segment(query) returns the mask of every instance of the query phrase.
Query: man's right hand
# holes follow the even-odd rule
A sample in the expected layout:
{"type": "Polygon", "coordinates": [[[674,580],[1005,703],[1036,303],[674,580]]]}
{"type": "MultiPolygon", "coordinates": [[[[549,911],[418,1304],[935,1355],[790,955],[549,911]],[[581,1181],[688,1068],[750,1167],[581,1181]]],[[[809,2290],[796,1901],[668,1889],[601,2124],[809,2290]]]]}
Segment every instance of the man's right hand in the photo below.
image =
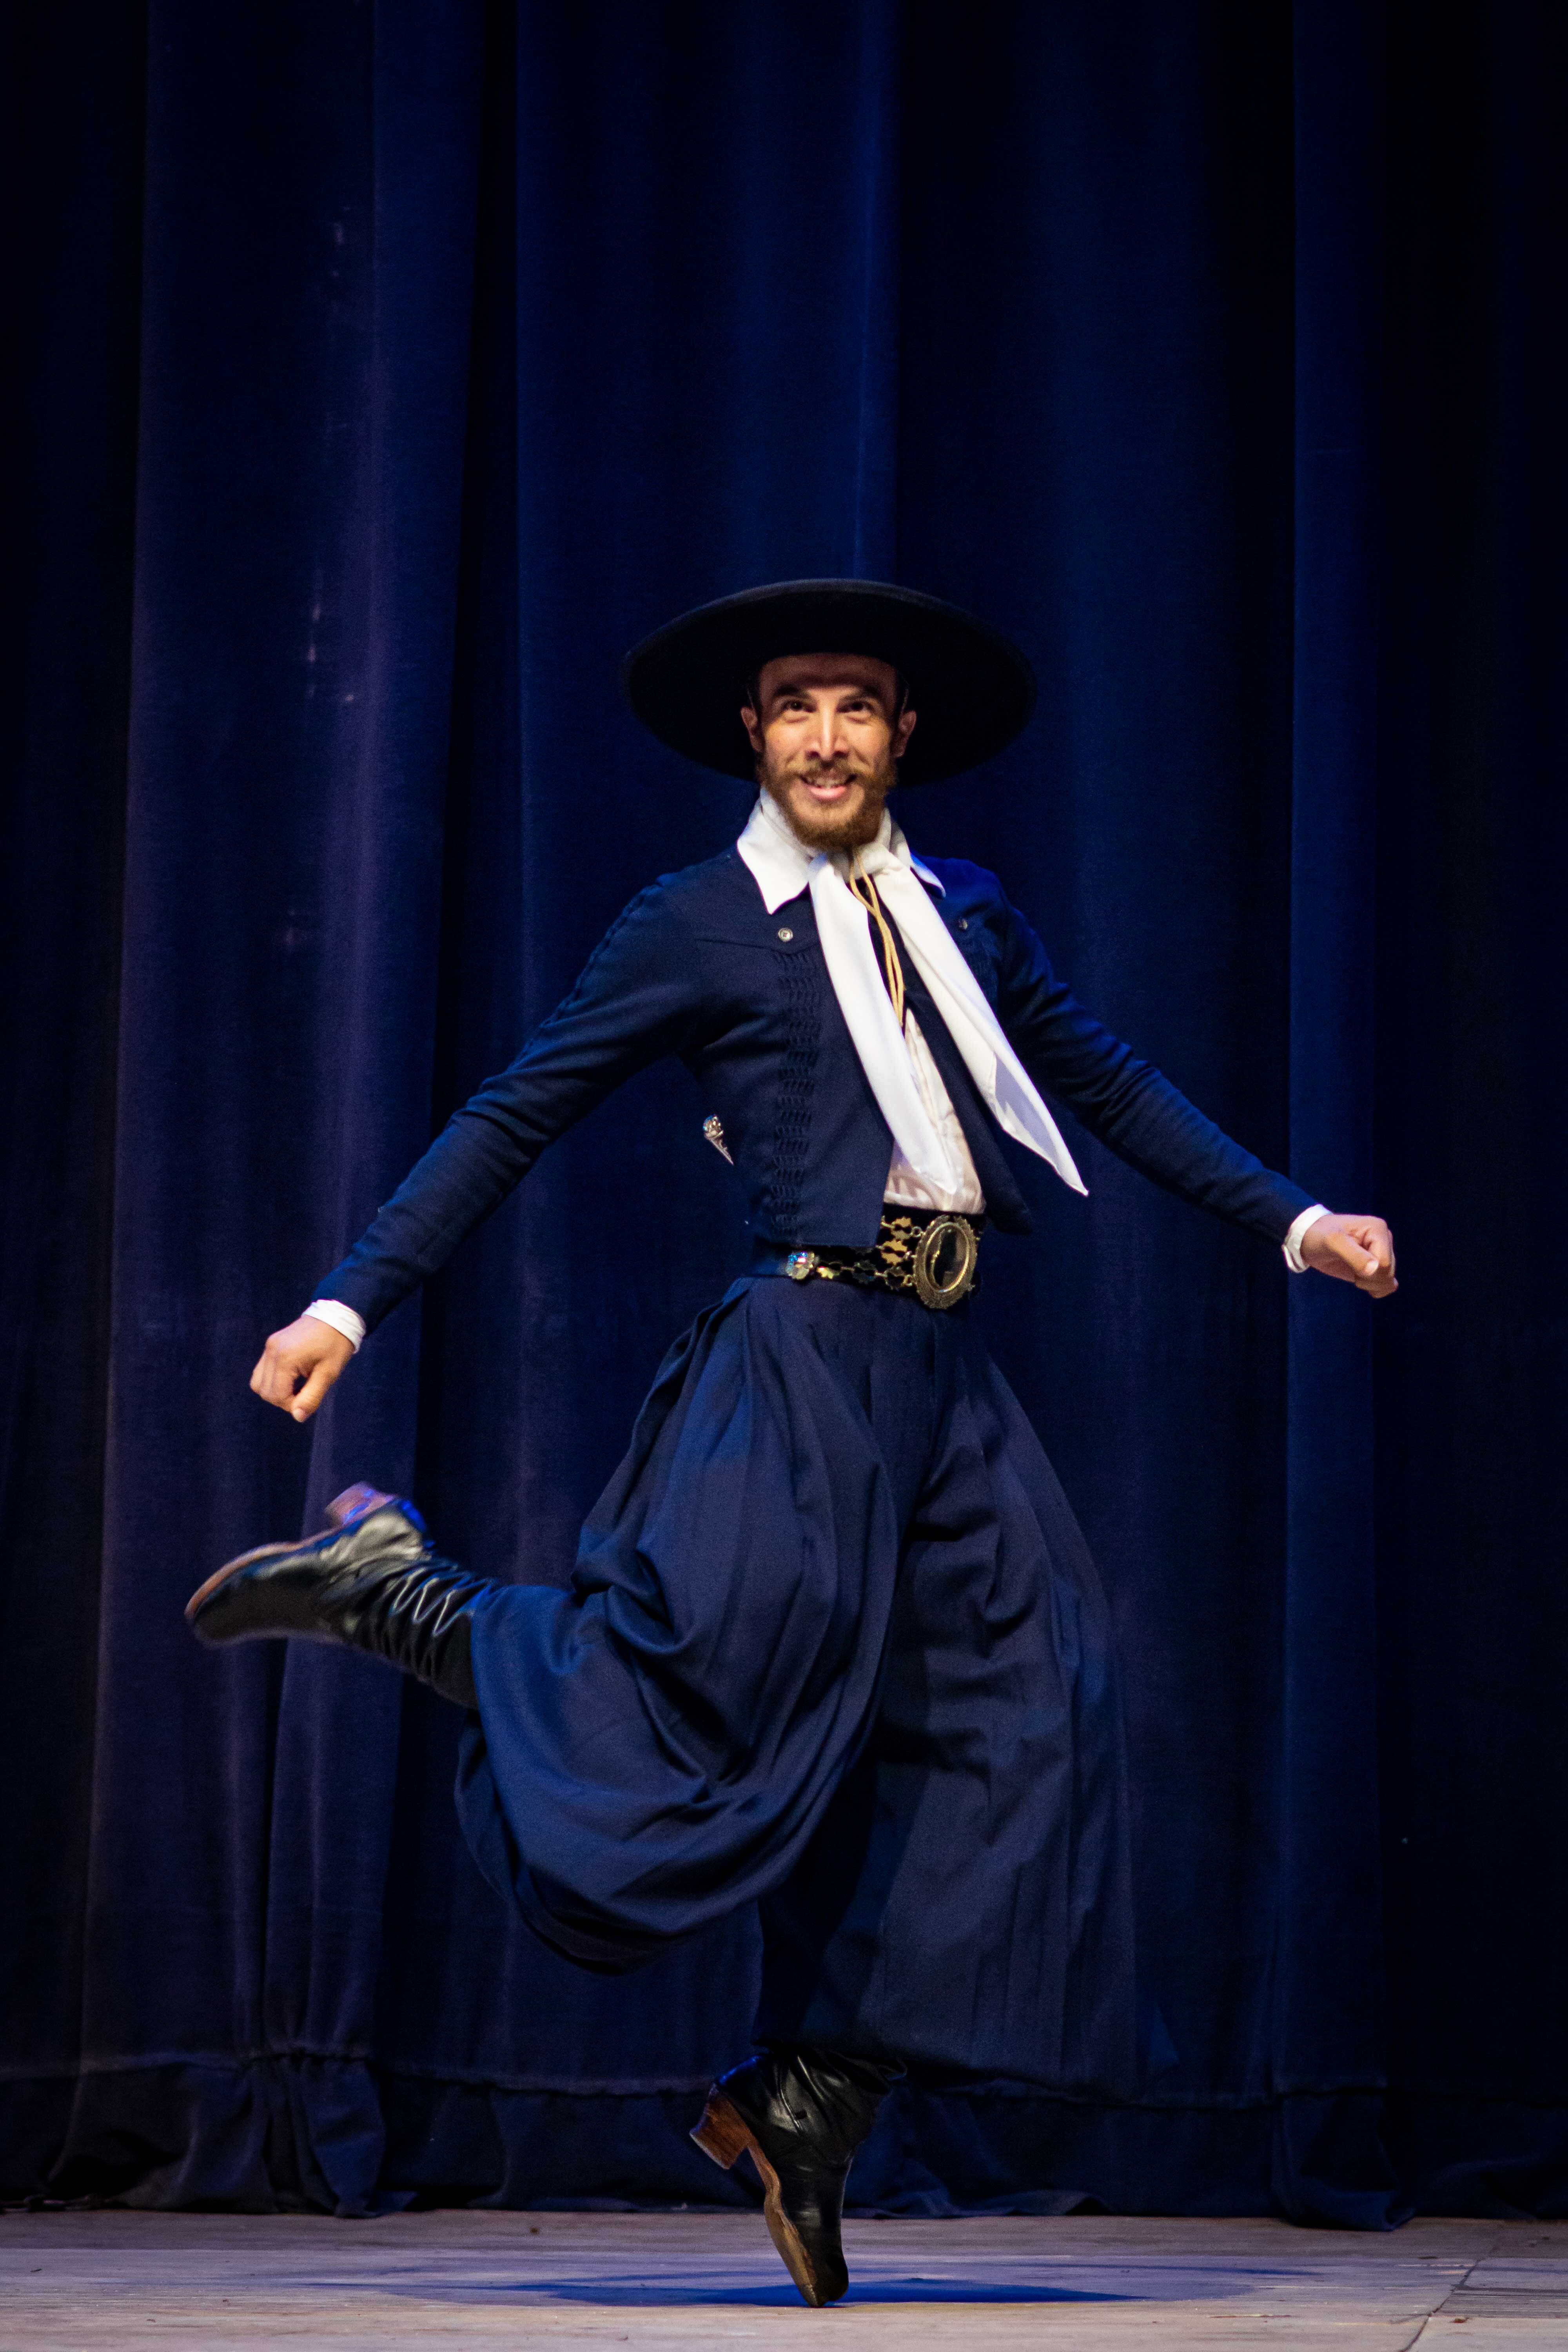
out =
{"type": "Polygon", "coordinates": [[[250,1388],[260,1399],[289,1412],[300,1423],[312,1416],[354,1352],[351,1340],[331,1326],[307,1313],[270,1336],[250,1378],[250,1388]]]}

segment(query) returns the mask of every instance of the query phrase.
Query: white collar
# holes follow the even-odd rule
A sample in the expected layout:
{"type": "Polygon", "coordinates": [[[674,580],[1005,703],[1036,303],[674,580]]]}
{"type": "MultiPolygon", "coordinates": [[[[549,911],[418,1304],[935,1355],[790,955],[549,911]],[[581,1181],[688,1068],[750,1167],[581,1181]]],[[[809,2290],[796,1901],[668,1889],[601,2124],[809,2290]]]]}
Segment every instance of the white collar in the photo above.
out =
{"type": "MultiPolygon", "coordinates": [[[[797,837],[766,793],[762,793],[736,845],[737,852],[752,875],[769,914],[806,889],[812,866],[817,855],[797,837]]],[[[944,896],[943,886],[934,873],[910,854],[903,835],[885,808],[877,843],[896,856],[909,855],[910,867],[922,882],[944,896]]]]}

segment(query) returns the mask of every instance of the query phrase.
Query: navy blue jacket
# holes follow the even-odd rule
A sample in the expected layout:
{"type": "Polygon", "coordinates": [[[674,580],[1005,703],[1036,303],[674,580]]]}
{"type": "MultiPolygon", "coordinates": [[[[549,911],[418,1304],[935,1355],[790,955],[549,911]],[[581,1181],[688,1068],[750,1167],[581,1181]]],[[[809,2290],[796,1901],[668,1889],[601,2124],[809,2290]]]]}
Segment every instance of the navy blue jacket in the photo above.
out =
{"type": "MultiPolygon", "coordinates": [[[[422,1281],[529,1171],[542,1150],[630,1076],[663,1055],[677,1055],[701,1084],[704,1111],[716,1113],[748,1198],[752,1232],[762,1247],[869,1244],[878,1230],[893,1143],[838,1008],[817,938],[809,892],[768,913],[752,875],[734,850],[658,882],[631,901],[595,950],[574,987],[504,1072],[488,1081],[458,1113],[317,1296],[344,1301],[372,1328],[422,1281]]],[[[1155,1070],[1102,1028],[1053,974],[1040,941],[988,872],[963,860],[922,860],[944,886],[933,899],[1030,1076],[1122,1159],[1167,1189],[1278,1244],[1310,1197],[1225,1136],[1155,1070]]],[[[1003,1230],[1028,1231],[1029,1215],[994,1124],[908,958],[909,995],[963,1126],[993,1222],[1003,1230]]]]}

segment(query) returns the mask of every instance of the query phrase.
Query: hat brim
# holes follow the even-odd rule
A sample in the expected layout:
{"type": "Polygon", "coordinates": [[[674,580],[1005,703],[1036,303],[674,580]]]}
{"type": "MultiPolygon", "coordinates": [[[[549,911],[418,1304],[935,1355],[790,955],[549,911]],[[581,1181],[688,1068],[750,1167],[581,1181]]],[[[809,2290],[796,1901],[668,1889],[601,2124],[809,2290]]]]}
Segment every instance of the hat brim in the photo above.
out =
{"type": "Polygon", "coordinates": [[[1026,724],[1036,702],[1035,675],[1021,650],[997,631],[955,606],[912,590],[880,583],[832,579],[775,583],[690,611],[648,636],[626,655],[622,683],[635,715],[668,747],[703,766],[751,781],[755,759],[739,716],[744,684],[772,659],[813,653],[858,654],[884,661],[903,674],[919,719],[899,769],[904,785],[940,781],[975,766],[998,753],[1026,724]]]}

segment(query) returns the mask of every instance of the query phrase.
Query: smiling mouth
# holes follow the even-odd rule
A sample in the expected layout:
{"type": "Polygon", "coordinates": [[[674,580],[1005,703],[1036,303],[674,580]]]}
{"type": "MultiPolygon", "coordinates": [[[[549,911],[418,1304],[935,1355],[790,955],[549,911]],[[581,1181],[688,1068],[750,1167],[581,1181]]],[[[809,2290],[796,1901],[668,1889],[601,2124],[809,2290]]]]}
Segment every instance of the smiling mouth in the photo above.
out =
{"type": "Polygon", "coordinates": [[[851,778],[826,778],[821,779],[799,778],[800,785],[815,802],[828,803],[840,800],[852,787],[855,780],[851,778]]]}

